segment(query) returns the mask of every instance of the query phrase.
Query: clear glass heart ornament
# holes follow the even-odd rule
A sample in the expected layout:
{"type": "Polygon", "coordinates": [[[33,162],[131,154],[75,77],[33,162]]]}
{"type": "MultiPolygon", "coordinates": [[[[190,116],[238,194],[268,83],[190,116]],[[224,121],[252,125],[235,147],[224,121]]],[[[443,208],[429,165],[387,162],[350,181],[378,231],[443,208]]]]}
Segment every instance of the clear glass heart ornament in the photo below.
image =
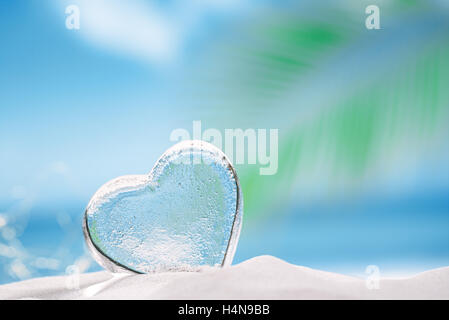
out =
{"type": "Polygon", "coordinates": [[[113,272],[129,272],[144,273],[170,271],[195,271],[204,266],[225,266],[231,264],[234,255],[240,232],[243,212],[243,202],[240,185],[235,171],[230,161],[222,151],[211,144],[201,141],[184,141],[167,150],[159,159],[148,175],[131,175],[119,177],[108,182],[97,191],[90,201],[84,215],[83,230],[87,245],[93,256],[100,265],[113,272]]]}

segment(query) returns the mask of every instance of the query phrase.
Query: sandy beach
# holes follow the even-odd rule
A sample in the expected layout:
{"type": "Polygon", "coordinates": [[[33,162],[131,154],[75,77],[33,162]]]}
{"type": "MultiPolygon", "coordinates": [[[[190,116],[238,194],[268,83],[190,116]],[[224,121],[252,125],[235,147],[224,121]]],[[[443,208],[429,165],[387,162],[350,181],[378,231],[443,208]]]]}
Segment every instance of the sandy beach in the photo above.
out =
{"type": "Polygon", "coordinates": [[[408,278],[394,279],[380,279],[377,290],[369,287],[364,279],[316,270],[291,264],[271,256],[259,256],[234,266],[221,269],[206,269],[200,272],[165,273],[140,275],[120,274],[112,274],[106,271],[82,274],[77,277],[61,276],[32,279],[0,286],[0,299],[449,299],[449,267],[427,271],[408,278]]]}

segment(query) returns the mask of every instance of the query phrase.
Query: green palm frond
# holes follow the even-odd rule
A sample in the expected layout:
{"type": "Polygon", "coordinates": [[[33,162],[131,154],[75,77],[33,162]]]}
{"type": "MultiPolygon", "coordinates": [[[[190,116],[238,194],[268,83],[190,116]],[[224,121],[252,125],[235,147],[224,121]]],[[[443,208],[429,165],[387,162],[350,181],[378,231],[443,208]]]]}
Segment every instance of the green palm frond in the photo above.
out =
{"type": "Polygon", "coordinates": [[[417,58],[400,64],[381,79],[357,93],[348,97],[316,115],[310,121],[293,126],[280,140],[279,169],[276,176],[260,176],[256,168],[242,168],[241,172],[247,216],[274,210],[279,205],[292,198],[298,201],[310,194],[307,189],[321,188],[321,195],[344,193],[355,194],[377,174],[388,175],[388,165],[384,161],[397,155],[415,157],[419,154],[425,154],[426,148],[432,148],[432,140],[443,144],[449,137],[449,90],[449,41],[435,47],[424,48],[417,58]]]}

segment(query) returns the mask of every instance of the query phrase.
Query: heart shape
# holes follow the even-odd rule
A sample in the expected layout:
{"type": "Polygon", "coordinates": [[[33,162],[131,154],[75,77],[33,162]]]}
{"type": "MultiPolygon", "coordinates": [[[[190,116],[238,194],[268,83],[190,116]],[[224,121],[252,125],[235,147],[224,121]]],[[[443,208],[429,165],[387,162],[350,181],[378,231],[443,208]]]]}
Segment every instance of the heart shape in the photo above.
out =
{"type": "Polygon", "coordinates": [[[89,249],[98,263],[112,272],[130,271],[140,273],[167,271],[193,271],[205,266],[223,266],[231,264],[239,237],[243,211],[243,203],[239,181],[230,161],[222,151],[211,144],[201,141],[183,141],[167,150],[159,159],[148,175],[131,175],[119,177],[108,182],[97,191],[90,201],[85,212],[83,226],[84,235],[89,249]]]}

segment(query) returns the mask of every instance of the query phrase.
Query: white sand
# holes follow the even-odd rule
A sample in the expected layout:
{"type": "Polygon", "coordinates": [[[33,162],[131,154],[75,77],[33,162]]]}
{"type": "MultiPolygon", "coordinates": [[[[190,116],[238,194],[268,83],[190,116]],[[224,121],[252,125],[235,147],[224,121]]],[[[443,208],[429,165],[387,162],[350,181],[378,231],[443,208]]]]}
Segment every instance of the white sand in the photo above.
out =
{"type": "Polygon", "coordinates": [[[380,279],[378,289],[368,289],[365,280],[289,264],[272,256],[260,256],[234,266],[222,269],[208,269],[201,272],[189,273],[170,273],[139,275],[113,275],[106,271],[79,275],[79,289],[72,289],[74,278],[64,277],[51,277],[34,279],[0,286],[0,299],[449,299],[449,267],[428,271],[406,279],[380,279]]]}

